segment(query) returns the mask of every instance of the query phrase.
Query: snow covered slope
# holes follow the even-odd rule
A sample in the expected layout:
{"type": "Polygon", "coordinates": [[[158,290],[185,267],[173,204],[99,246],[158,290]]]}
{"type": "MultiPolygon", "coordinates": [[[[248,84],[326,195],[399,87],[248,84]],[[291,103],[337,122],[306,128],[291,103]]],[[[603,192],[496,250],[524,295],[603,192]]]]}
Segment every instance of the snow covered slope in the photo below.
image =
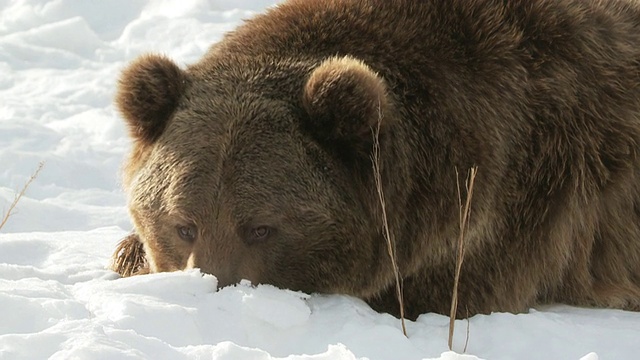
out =
{"type": "Polygon", "coordinates": [[[239,285],[216,292],[216,278],[195,271],[161,274],[122,279],[106,268],[115,244],[131,228],[119,184],[119,164],[130,146],[121,121],[111,105],[118,71],[138,54],[151,51],[167,54],[181,64],[192,63],[227,30],[276,1],[246,0],[227,1],[217,0],[149,1],[133,0],[88,1],[82,0],[0,0],[0,211],[6,212],[12,199],[42,160],[46,163],[0,234],[0,359],[359,359],[577,359],[640,359],[640,313],[554,306],[519,315],[495,314],[457,322],[454,350],[462,354],[468,331],[468,356],[447,352],[448,318],[429,313],[408,324],[408,339],[402,335],[398,319],[374,312],[360,300],[342,296],[309,295],[262,286],[239,285]]]}

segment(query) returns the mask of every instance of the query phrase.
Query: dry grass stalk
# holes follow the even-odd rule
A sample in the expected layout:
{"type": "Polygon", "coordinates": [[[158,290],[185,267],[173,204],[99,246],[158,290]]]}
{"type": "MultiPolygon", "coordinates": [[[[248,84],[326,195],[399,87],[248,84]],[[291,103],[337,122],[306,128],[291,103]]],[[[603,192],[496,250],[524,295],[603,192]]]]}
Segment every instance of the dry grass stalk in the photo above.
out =
{"type": "MultiPolygon", "coordinates": [[[[458,306],[458,289],[461,269],[464,257],[464,241],[469,222],[471,202],[475,180],[477,172],[477,167],[474,166],[470,169],[466,186],[467,191],[465,203],[463,208],[458,171],[456,167],[456,177],[460,215],[460,231],[458,241],[458,250],[456,258],[456,265],[451,306],[448,343],[449,349],[452,350],[455,322],[458,306]]],[[[467,342],[468,340],[468,333],[469,329],[467,329],[467,342]]],[[[465,345],[465,352],[466,350],[466,343],[465,345]]]]}
{"type": "Polygon", "coordinates": [[[467,351],[469,338],[470,336],[470,322],[468,314],[468,312],[467,311],[466,324],[466,333],[465,344],[463,349],[463,353],[466,353],[467,351]]]}
{"type": "Polygon", "coordinates": [[[44,162],[40,162],[37,168],[25,184],[19,193],[15,197],[8,210],[4,216],[0,225],[0,230],[5,225],[16,206],[19,201],[26,191],[30,185],[38,175],[44,165],[44,162]]]}
{"type": "Polygon", "coordinates": [[[405,321],[403,296],[402,287],[402,281],[400,277],[396,259],[395,246],[391,237],[386,211],[386,204],[382,184],[380,166],[380,149],[379,136],[382,119],[382,114],[378,106],[378,120],[377,125],[373,130],[373,150],[372,161],[377,193],[381,205],[384,236],[387,243],[388,254],[389,254],[391,260],[396,282],[396,292],[399,304],[400,316],[402,330],[405,336],[407,336],[405,321]]]}

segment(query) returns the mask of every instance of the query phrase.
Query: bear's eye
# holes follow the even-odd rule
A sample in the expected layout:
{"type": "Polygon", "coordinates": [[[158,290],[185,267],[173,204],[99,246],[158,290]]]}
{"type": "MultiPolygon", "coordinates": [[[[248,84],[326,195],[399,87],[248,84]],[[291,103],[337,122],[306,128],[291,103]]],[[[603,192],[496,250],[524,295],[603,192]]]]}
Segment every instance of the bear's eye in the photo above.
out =
{"type": "Polygon", "coordinates": [[[188,242],[194,242],[196,238],[197,234],[197,230],[195,226],[193,225],[185,225],[181,226],[178,226],[177,229],[178,234],[181,239],[188,242]]]}
{"type": "Polygon", "coordinates": [[[256,239],[260,239],[265,238],[269,235],[270,231],[271,230],[267,227],[265,226],[261,226],[253,229],[253,234],[256,239]]]}
{"type": "Polygon", "coordinates": [[[246,242],[250,245],[266,241],[275,232],[274,229],[268,226],[258,226],[250,229],[250,230],[246,236],[246,242]]]}

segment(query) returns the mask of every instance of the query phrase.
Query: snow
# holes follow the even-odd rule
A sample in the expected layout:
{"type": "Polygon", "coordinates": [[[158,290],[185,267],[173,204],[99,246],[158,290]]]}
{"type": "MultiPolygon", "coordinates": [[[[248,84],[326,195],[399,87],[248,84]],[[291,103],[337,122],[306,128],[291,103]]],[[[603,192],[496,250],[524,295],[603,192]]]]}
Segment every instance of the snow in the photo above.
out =
{"type": "Polygon", "coordinates": [[[448,317],[428,313],[407,324],[408,338],[401,333],[399,319],[372,311],[362,300],[336,295],[312,295],[245,283],[216,291],[216,278],[196,271],[157,274],[121,279],[106,267],[116,243],[131,230],[119,181],[121,160],[130,147],[122,122],[111,103],[118,73],[134,56],[151,51],[164,53],[183,65],[197,60],[209,46],[242,20],[275,4],[273,0],[210,1],[202,0],[169,1],[115,0],[106,2],[75,0],[0,0],[0,212],[6,213],[15,196],[42,160],[46,164],[0,232],[0,359],[316,359],[430,359],[453,360],[494,359],[640,359],[640,314],[615,310],[581,309],[556,304],[518,315],[498,313],[457,321],[453,353],[447,348],[448,317]],[[468,333],[467,355],[462,355],[468,333]]]}

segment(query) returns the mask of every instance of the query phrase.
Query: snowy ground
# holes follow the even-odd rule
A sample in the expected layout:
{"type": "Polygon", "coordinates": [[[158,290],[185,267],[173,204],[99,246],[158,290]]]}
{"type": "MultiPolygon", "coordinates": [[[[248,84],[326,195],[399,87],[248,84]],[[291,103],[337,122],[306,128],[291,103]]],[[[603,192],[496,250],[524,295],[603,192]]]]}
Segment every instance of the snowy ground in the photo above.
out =
{"type": "MultiPolygon", "coordinates": [[[[0,234],[0,359],[201,359],[448,359],[635,359],[640,358],[640,314],[610,310],[592,310],[554,306],[519,315],[497,314],[470,318],[467,356],[447,352],[448,318],[429,313],[408,324],[408,339],[401,334],[399,321],[388,315],[375,313],[359,300],[340,296],[307,295],[263,286],[253,287],[243,284],[216,292],[216,278],[196,272],[161,274],[122,279],[106,269],[113,247],[130,228],[119,182],[119,165],[129,146],[122,123],[111,104],[118,71],[136,55],[149,51],[165,53],[184,65],[195,61],[208,47],[242,19],[273,5],[275,1],[248,0],[232,1],[212,0],[156,1],[126,0],[96,1],[74,0],[0,0],[0,211],[6,212],[15,195],[42,160],[44,168],[0,234]]],[[[453,350],[462,354],[467,330],[467,321],[458,321],[453,350]]]]}

